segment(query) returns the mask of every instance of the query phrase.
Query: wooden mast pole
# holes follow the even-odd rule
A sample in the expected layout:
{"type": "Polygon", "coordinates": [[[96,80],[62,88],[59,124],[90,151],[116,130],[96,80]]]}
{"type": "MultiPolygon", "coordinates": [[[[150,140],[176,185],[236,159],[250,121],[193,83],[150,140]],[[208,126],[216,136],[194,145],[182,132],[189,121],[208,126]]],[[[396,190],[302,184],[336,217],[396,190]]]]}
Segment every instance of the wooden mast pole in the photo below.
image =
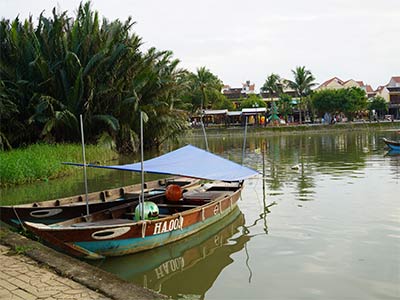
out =
{"type": "Polygon", "coordinates": [[[89,215],[89,211],[88,194],[87,175],[86,165],[85,150],[84,134],[83,127],[83,123],[82,114],[80,114],[80,124],[81,134],[82,152],[83,161],[84,179],[85,193],[86,207],[86,211],[87,215],[89,215]]]}

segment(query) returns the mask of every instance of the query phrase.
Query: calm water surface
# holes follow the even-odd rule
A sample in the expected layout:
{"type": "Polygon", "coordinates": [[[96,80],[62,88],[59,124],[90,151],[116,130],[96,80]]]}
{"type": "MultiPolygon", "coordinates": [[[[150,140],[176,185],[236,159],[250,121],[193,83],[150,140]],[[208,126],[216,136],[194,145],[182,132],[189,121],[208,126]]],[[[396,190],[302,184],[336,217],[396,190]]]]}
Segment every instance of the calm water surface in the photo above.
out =
{"type": "MultiPolygon", "coordinates": [[[[400,154],[388,153],[381,141],[381,137],[398,138],[394,131],[376,132],[366,131],[272,137],[266,136],[248,136],[244,164],[263,172],[263,161],[265,165],[265,176],[247,180],[238,209],[221,222],[185,240],[157,249],[133,255],[98,261],[92,263],[125,279],[176,298],[189,299],[400,299],[400,154]],[[261,148],[262,144],[266,144],[266,152],[263,160],[261,148]]],[[[26,202],[82,192],[83,188],[80,177],[2,191],[2,201],[16,201],[23,196],[26,202]]],[[[89,184],[91,190],[121,185],[140,180],[137,176],[123,172],[91,170],[89,184]]],[[[242,147],[242,137],[221,136],[209,138],[210,151],[241,163],[242,147]]],[[[203,148],[203,139],[193,139],[185,141],[203,148]]]]}

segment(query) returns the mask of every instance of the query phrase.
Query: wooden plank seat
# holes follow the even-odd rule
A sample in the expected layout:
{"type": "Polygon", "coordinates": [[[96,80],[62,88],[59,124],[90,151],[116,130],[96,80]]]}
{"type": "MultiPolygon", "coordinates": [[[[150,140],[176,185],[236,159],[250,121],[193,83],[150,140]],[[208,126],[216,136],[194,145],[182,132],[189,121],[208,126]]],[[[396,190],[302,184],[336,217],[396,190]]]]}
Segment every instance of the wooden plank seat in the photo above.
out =
{"type": "Polygon", "coordinates": [[[160,203],[156,205],[161,208],[195,208],[200,206],[198,205],[185,204],[177,203],[160,203]]]}
{"type": "Polygon", "coordinates": [[[75,227],[82,227],[97,226],[112,225],[116,225],[130,223],[134,223],[136,222],[130,219],[108,219],[106,220],[97,221],[91,222],[85,222],[73,224],[70,226],[75,227]]]}
{"type": "Polygon", "coordinates": [[[206,200],[211,201],[216,199],[225,195],[228,195],[226,196],[233,194],[233,192],[231,191],[208,191],[202,192],[192,191],[183,194],[183,198],[189,200],[206,200]]]}

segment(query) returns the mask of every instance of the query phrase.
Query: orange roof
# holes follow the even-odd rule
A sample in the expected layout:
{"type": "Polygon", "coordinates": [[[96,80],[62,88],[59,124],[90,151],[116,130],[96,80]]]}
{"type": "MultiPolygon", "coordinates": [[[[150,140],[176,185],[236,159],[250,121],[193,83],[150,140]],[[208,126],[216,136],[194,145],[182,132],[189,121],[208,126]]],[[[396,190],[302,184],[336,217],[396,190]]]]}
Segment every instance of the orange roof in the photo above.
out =
{"type": "Polygon", "coordinates": [[[393,76],[392,78],[395,82],[400,83],[400,76],[393,76]]]}
{"type": "Polygon", "coordinates": [[[366,92],[369,93],[373,93],[374,92],[371,86],[372,85],[366,85],[365,88],[366,88],[366,92]]]}
{"type": "Polygon", "coordinates": [[[333,81],[336,80],[342,85],[343,83],[343,81],[337,77],[334,77],[330,79],[321,84],[320,86],[326,86],[333,81]]]}

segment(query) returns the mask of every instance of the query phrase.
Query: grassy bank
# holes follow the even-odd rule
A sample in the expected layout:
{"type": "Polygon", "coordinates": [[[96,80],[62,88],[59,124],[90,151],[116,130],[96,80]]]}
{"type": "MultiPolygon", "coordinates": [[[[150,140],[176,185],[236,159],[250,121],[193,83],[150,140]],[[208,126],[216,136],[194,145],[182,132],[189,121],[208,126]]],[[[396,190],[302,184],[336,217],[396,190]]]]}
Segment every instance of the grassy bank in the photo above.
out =
{"type": "MultiPolygon", "coordinates": [[[[42,144],[36,144],[23,149],[18,149],[6,152],[0,152],[0,184],[2,187],[10,185],[21,184],[31,182],[38,180],[45,180],[65,176],[74,172],[79,171],[79,168],[71,168],[60,163],[63,162],[82,162],[82,154],[81,145],[75,144],[58,144],[54,145],[42,144]]],[[[103,163],[119,156],[113,151],[99,146],[89,145],[86,148],[86,158],[87,162],[94,162],[103,163]]]]}

